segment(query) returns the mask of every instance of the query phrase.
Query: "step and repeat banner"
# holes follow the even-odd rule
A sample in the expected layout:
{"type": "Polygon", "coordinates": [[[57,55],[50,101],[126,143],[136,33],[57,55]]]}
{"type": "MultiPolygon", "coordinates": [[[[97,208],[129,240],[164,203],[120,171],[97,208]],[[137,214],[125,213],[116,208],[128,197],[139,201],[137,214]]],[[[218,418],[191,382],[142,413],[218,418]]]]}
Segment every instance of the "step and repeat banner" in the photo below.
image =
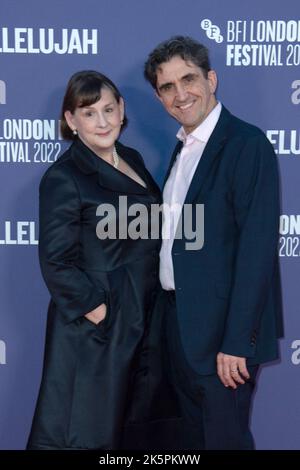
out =
{"type": "Polygon", "coordinates": [[[161,41],[175,34],[190,35],[208,46],[219,80],[217,97],[234,114],[262,128],[273,145],[279,161],[282,191],[282,212],[280,226],[279,252],[281,264],[285,325],[285,336],[281,343],[281,359],[262,368],[252,410],[252,428],[258,449],[300,449],[300,310],[300,11],[299,0],[255,0],[251,2],[212,0],[205,2],[198,0],[93,0],[75,1],[1,0],[0,5],[0,449],[22,449],[25,445],[31,422],[41,374],[46,315],[49,296],[40,274],[38,260],[38,186],[42,175],[68,145],[59,135],[59,114],[66,83],[74,72],[85,69],[95,69],[108,75],[119,87],[125,99],[129,125],[121,140],[140,151],[156,180],[161,184],[175,142],[178,125],[166,113],[143,78],[143,64],[149,52],[161,41]]]}

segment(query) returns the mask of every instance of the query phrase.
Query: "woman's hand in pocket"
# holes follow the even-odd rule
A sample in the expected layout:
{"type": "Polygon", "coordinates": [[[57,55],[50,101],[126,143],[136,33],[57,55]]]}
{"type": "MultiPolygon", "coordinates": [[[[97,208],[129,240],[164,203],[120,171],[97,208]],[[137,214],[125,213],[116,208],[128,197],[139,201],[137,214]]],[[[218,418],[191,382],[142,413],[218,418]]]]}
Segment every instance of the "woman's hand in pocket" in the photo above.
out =
{"type": "Polygon", "coordinates": [[[93,310],[84,315],[88,320],[97,325],[99,323],[104,320],[105,316],[106,318],[106,313],[107,309],[106,304],[103,303],[93,310]]]}

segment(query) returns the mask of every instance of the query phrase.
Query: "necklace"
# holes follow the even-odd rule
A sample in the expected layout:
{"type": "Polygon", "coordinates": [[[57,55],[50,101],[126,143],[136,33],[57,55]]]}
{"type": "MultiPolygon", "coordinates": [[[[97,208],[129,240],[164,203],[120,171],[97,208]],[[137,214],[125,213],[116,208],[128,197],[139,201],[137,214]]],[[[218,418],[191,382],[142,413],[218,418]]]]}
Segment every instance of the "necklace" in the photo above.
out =
{"type": "Polygon", "coordinates": [[[113,159],[113,164],[114,168],[116,168],[117,169],[119,165],[120,159],[120,158],[117,152],[116,147],[114,147],[113,150],[113,155],[112,153],[113,159]]]}

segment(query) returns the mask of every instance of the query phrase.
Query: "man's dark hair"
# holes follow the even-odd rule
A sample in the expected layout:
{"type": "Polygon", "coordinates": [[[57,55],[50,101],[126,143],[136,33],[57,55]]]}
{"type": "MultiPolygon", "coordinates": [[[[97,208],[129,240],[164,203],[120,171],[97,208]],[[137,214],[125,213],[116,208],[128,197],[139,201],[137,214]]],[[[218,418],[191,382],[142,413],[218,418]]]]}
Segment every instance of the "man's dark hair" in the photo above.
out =
{"type": "Polygon", "coordinates": [[[162,63],[167,62],[175,56],[179,56],[184,60],[193,62],[196,65],[201,68],[206,79],[211,68],[208,49],[202,44],[188,36],[174,36],[158,45],[149,55],[144,68],[144,77],[150,82],[154,89],[156,89],[157,77],[157,70],[162,63]]]}

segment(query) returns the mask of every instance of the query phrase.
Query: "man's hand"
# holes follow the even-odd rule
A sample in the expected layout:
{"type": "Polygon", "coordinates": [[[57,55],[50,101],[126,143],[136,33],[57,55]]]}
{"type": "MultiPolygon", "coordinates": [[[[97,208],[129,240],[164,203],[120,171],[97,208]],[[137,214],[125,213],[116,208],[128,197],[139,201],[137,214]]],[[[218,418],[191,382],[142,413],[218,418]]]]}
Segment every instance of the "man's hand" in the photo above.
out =
{"type": "Polygon", "coordinates": [[[105,318],[106,314],[106,304],[103,303],[93,310],[84,315],[88,320],[97,325],[99,323],[105,318]]]}
{"type": "Polygon", "coordinates": [[[231,387],[236,390],[238,384],[244,384],[246,379],[250,379],[250,376],[246,366],[246,358],[229,355],[221,352],[217,356],[217,372],[219,377],[221,381],[225,387],[231,387]]]}

